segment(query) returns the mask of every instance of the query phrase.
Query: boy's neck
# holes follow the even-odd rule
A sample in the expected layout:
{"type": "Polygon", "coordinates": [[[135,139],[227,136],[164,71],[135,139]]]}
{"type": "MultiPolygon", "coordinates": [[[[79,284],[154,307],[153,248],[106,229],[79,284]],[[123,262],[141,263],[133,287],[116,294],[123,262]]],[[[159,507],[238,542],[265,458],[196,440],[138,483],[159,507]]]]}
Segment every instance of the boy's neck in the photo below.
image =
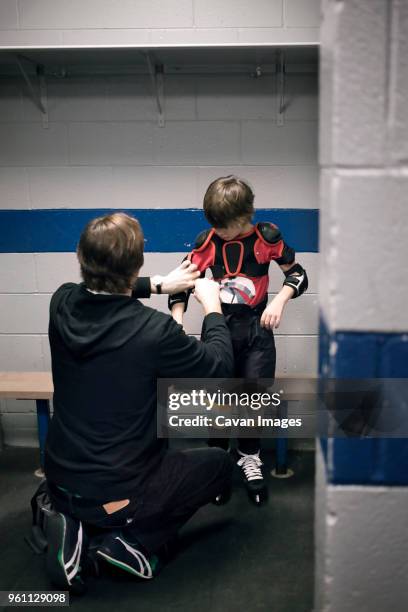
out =
{"type": "Polygon", "coordinates": [[[242,234],[246,234],[252,230],[254,226],[251,222],[249,222],[244,226],[242,227],[240,233],[238,237],[244,235],[242,234]]]}

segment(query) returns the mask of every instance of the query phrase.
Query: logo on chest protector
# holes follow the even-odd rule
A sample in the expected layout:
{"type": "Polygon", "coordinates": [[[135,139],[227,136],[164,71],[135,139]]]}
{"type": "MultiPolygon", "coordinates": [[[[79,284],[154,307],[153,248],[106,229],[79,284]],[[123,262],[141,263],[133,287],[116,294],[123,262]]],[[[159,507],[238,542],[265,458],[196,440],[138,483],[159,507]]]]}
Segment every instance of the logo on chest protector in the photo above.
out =
{"type": "Polygon", "coordinates": [[[249,278],[241,276],[223,279],[220,283],[220,296],[221,302],[230,304],[237,303],[246,304],[255,297],[256,290],[253,282],[249,278]]]}

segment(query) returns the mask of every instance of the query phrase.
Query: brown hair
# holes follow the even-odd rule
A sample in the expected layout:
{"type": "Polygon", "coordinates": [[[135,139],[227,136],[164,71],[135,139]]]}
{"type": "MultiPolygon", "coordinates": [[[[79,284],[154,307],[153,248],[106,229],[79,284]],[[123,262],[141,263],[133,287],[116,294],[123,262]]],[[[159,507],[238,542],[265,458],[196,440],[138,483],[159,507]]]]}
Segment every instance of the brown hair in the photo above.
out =
{"type": "Polygon", "coordinates": [[[122,293],[131,288],[136,279],[139,270],[143,264],[143,254],[144,242],[143,233],[139,223],[136,219],[124,213],[119,212],[91,220],[84,229],[80,237],[77,252],[81,273],[87,287],[95,291],[105,291],[111,293],[122,293]]]}
{"type": "Polygon", "coordinates": [[[204,212],[208,221],[213,227],[224,228],[230,223],[236,221],[240,218],[244,218],[249,221],[254,213],[254,193],[247,183],[235,176],[232,175],[219,178],[212,182],[208,188],[204,197],[204,212]]]}

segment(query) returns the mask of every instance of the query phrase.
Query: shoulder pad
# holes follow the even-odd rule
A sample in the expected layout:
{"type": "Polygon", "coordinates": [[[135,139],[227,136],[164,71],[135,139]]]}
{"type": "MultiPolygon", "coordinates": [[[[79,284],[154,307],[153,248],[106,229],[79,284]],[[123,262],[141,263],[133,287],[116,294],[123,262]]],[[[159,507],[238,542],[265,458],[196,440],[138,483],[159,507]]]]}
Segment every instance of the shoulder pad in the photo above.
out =
{"type": "Polygon", "coordinates": [[[194,250],[197,251],[204,249],[210,240],[214,232],[214,230],[212,229],[208,229],[203,231],[196,237],[194,246],[194,250]]]}
{"type": "Polygon", "coordinates": [[[281,233],[278,227],[271,223],[265,222],[259,222],[256,226],[258,236],[262,239],[267,243],[272,244],[279,242],[282,238],[281,233]]]}

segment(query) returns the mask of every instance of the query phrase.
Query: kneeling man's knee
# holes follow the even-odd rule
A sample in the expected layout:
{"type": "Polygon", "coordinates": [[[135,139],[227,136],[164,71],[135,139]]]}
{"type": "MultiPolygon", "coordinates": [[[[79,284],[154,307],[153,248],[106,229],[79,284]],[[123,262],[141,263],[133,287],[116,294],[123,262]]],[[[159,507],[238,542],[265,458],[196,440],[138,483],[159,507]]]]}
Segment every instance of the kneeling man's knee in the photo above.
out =
{"type": "Polygon", "coordinates": [[[212,460],[214,463],[214,468],[224,475],[227,476],[232,476],[233,466],[233,462],[230,453],[229,453],[223,449],[215,447],[211,447],[213,448],[208,449],[210,453],[212,460]]]}

